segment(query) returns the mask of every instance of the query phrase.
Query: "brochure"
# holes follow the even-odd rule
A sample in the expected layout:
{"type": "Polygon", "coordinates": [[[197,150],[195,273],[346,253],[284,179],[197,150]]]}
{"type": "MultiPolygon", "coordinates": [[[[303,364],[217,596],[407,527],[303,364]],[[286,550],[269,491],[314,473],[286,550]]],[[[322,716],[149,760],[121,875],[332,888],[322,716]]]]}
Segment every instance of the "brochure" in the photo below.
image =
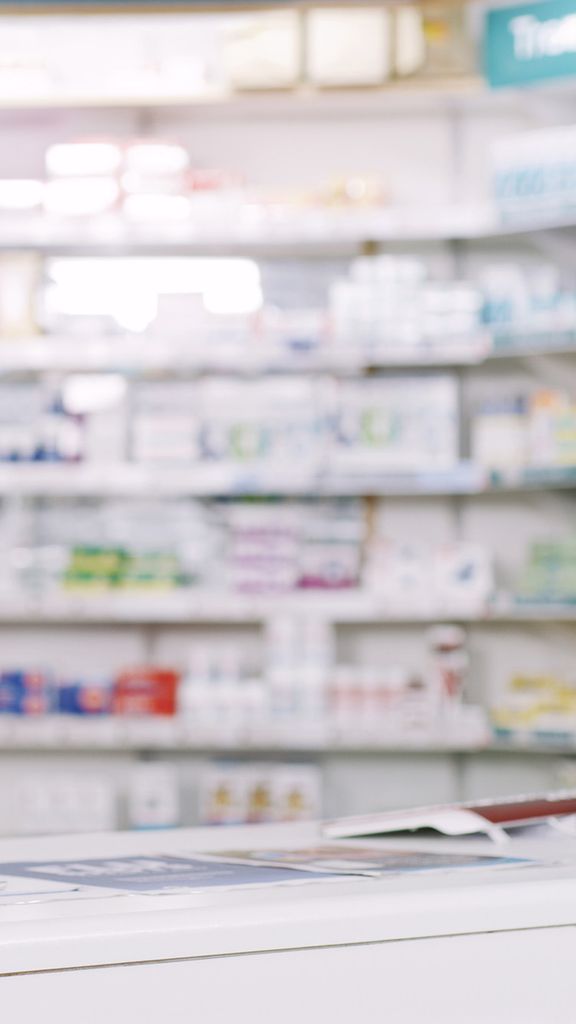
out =
{"type": "Polygon", "coordinates": [[[500,842],[507,840],[512,829],[545,821],[561,821],[576,814],[576,791],[561,791],[544,794],[519,796],[503,799],[428,806],[398,811],[392,811],[332,820],[323,825],[323,834],[330,838],[347,838],[408,832],[416,834],[424,830],[431,830],[449,836],[463,836],[483,833],[500,842]]]}
{"type": "Polygon", "coordinates": [[[218,887],[275,885],[313,880],[334,880],[334,871],[311,870],[305,879],[296,877],[293,867],[252,862],[242,863],[215,860],[193,856],[159,855],[31,862],[0,863],[0,876],[13,876],[20,881],[33,878],[39,890],[47,888],[37,883],[53,882],[72,886],[105,889],[104,895],[115,895],[121,892],[153,894],[186,893],[218,887]]]}
{"type": "Polygon", "coordinates": [[[476,867],[497,867],[510,864],[519,866],[529,862],[520,858],[430,852],[341,845],[327,845],[301,849],[268,849],[252,851],[223,851],[210,855],[220,860],[245,864],[279,865],[303,872],[332,872],[336,874],[349,874],[373,877],[378,877],[386,874],[428,870],[476,867]]]}

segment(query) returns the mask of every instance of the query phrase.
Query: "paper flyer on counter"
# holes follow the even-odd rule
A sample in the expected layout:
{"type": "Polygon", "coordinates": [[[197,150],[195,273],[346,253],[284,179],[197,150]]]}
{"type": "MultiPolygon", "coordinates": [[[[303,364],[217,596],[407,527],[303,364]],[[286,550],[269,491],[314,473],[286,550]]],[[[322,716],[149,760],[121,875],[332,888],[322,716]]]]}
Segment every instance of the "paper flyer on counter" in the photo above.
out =
{"type": "Polygon", "coordinates": [[[102,895],[116,895],[120,893],[164,894],[177,893],[191,893],[200,890],[227,887],[275,885],[308,881],[334,880],[335,872],[310,869],[310,873],[305,877],[297,875],[293,866],[267,863],[224,861],[193,856],[161,855],[27,862],[0,863],[0,877],[12,876],[19,880],[35,880],[39,892],[47,887],[44,883],[51,882],[70,887],[76,886],[79,894],[82,887],[103,889],[102,895]]]}
{"type": "Polygon", "coordinates": [[[522,865],[530,862],[521,858],[491,855],[454,854],[446,852],[429,852],[354,846],[325,845],[316,847],[297,849],[266,849],[250,851],[234,850],[221,851],[211,854],[218,862],[226,861],[232,863],[260,865],[280,865],[304,872],[331,872],[335,874],[357,875],[377,877],[387,874],[440,869],[481,868],[499,867],[505,865],[522,865]]]}

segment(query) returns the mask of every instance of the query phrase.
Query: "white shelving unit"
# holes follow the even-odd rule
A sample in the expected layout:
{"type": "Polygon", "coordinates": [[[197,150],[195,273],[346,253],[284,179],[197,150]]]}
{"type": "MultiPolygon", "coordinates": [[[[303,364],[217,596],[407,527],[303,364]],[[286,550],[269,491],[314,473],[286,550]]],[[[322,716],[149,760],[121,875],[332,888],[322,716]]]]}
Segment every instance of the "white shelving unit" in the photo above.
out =
{"type": "Polygon", "coordinates": [[[123,371],[138,374],[161,374],[169,378],[220,372],[246,377],[267,373],[325,373],[335,375],[356,375],[368,370],[475,367],[496,361],[576,354],[576,325],[571,329],[560,330],[552,326],[550,331],[500,332],[492,337],[486,332],[472,338],[456,339],[446,346],[425,345],[409,351],[399,345],[355,351],[349,347],[333,345],[294,351],[287,346],[250,343],[248,338],[245,346],[219,344],[209,351],[196,341],[147,336],[76,337],[49,335],[9,340],[0,338],[0,374],[32,374],[50,371],[71,372],[100,372],[123,371]]]}
{"type": "Polygon", "coordinates": [[[500,107],[504,98],[494,96],[486,90],[480,76],[458,76],[457,82],[450,78],[438,78],[425,82],[407,79],[364,90],[357,97],[345,89],[324,90],[305,85],[271,94],[267,92],[240,94],[221,89],[204,89],[200,92],[186,91],[166,93],[152,91],[135,95],[127,92],[107,95],[85,92],[30,92],[26,94],[3,94],[0,100],[0,110],[81,109],[150,109],[160,111],[173,108],[183,108],[208,117],[259,117],[271,114],[275,117],[329,116],[347,110],[357,113],[359,108],[372,115],[394,111],[438,109],[438,105],[467,110],[493,110],[497,102],[500,107]]]}
{"type": "Polygon", "coordinates": [[[487,625],[566,623],[576,622],[576,604],[555,604],[517,603],[512,596],[503,594],[485,607],[477,609],[440,605],[427,608],[394,608],[377,592],[350,589],[339,592],[314,592],[303,590],[285,594],[263,596],[204,590],[200,588],[156,593],[135,593],[117,594],[105,591],[95,597],[64,592],[37,596],[11,594],[0,599],[0,625],[19,624],[103,625],[172,626],[199,624],[253,624],[265,622],[277,616],[301,614],[343,625],[399,626],[453,622],[487,625]]]}
{"type": "Polygon", "coordinates": [[[213,755],[248,755],[309,754],[313,756],[372,756],[407,753],[427,755],[442,754],[448,755],[512,753],[516,751],[546,755],[576,752],[576,744],[560,743],[554,745],[520,740],[513,743],[476,741],[464,742],[432,732],[409,740],[389,738],[381,740],[353,741],[336,740],[327,730],[320,730],[315,738],[295,738],[293,734],[262,730],[258,733],[225,738],[203,734],[191,723],[181,719],[164,719],[146,720],[97,717],[87,720],[71,715],[53,715],[24,719],[19,716],[4,716],[0,721],[0,741],[4,749],[12,751],[30,751],[36,749],[50,751],[63,750],[81,752],[84,748],[93,751],[148,751],[213,755]]]}
{"type": "Polygon", "coordinates": [[[315,735],[296,737],[291,729],[271,728],[226,735],[226,730],[203,732],[184,718],[131,719],[119,717],[86,719],[72,715],[49,715],[36,717],[4,716],[0,721],[0,740],[7,749],[30,749],[37,745],[42,749],[55,750],[62,748],[80,750],[85,746],[93,750],[150,750],[235,753],[268,752],[346,754],[352,752],[397,752],[405,749],[429,753],[445,752],[450,753],[481,751],[489,747],[483,740],[462,742],[433,730],[428,731],[406,743],[401,737],[385,739],[381,742],[338,740],[327,726],[319,725],[315,735]]]}
{"type": "MultiPolygon", "coordinates": [[[[301,184],[373,162],[383,168],[398,199],[390,208],[328,218],[325,211],[293,219],[287,227],[192,232],[187,228],[161,235],[128,230],[117,219],[85,231],[45,222],[4,227],[0,251],[32,251],[41,255],[241,255],[270,260],[353,257],[368,241],[388,250],[425,248],[443,265],[464,276],[470,251],[508,253],[513,246],[549,246],[551,236],[562,238],[562,252],[571,251],[576,216],[502,225],[487,201],[483,156],[491,139],[556,115],[516,96],[503,102],[469,84],[459,93],[444,83],[432,95],[396,89],[372,95],[212,98],[197,104],[192,96],[85,98],[4,97],[0,103],[6,110],[57,108],[62,138],[106,132],[180,137],[207,167],[240,161],[247,178],[282,186],[287,180],[301,184]]],[[[275,599],[196,593],[161,596],[81,598],[69,596],[0,600],[0,624],[5,658],[52,658],[60,664],[101,658],[105,665],[133,661],[152,652],[159,659],[183,655],[188,629],[226,632],[257,644],[256,630],[272,615],[296,612],[334,622],[343,656],[369,663],[385,657],[400,660],[414,656],[424,626],[454,620],[469,627],[473,655],[479,662],[476,697],[524,658],[527,669],[573,652],[576,607],[498,605],[478,615],[447,608],[428,614],[391,613],[370,594],[294,595],[275,599]]],[[[318,759],[323,764],[328,807],[332,812],[362,811],[391,800],[410,802],[546,787],[560,780],[563,758],[576,752],[576,743],[525,742],[466,745],[426,737],[420,742],[359,745],[334,742],[233,738],[227,743],[203,741],[179,721],[0,720],[0,777],[24,757],[131,753],[187,759],[206,756],[318,759]]],[[[498,554],[510,561],[547,516],[553,530],[572,518],[576,468],[490,477],[467,462],[450,472],[336,480],[326,473],[310,478],[206,467],[160,470],[137,465],[0,464],[0,495],[5,499],[129,496],[356,495],[383,496],[392,532],[423,531],[429,515],[431,536],[457,535],[494,543],[498,554]]],[[[375,350],[366,355],[339,350],[300,352],[220,349],[217,354],[167,339],[34,337],[0,341],[0,375],[110,371],[178,377],[208,372],[361,374],[366,370],[454,367],[470,381],[475,375],[526,374],[543,357],[561,361],[555,375],[570,375],[576,344],[576,327],[469,339],[445,349],[406,354],[375,350]]],[[[39,112],[38,138],[33,140],[24,120],[14,120],[13,141],[0,158],[0,174],[17,175],[40,166],[41,152],[55,130],[39,112]]]]}
{"type": "Polygon", "coordinates": [[[576,215],[547,213],[504,220],[490,202],[471,204],[441,204],[411,208],[388,206],[357,210],[318,208],[303,212],[289,206],[285,207],[281,218],[262,209],[259,224],[242,224],[242,218],[234,225],[224,219],[220,228],[204,229],[197,224],[184,222],[162,226],[162,230],[131,226],[119,217],[110,214],[83,226],[81,232],[73,222],[49,218],[19,218],[5,223],[0,242],[0,252],[34,251],[44,256],[204,256],[223,256],[238,255],[269,259],[293,257],[312,258],[355,255],[368,241],[375,246],[509,240],[550,231],[568,231],[576,227],[576,215]]]}
{"type": "Polygon", "coordinates": [[[217,497],[282,496],[298,498],[321,497],[381,497],[385,498],[493,496],[526,493],[571,490],[576,489],[576,467],[533,467],[519,471],[490,474],[467,461],[443,471],[360,473],[343,475],[329,472],[279,472],[274,474],[257,466],[246,465],[241,468],[203,464],[184,469],[124,463],[106,465],[56,462],[27,463],[0,463],[0,496],[61,497],[91,496],[96,497],[146,497],[152,495],[167,497],[217,497]]]}
{"type": "MultiPolygon", "coordinates": [[[[155,337],[72,338],[49,336],[0,342],[0,373],[27,374],[55,370],[74,372],[125,370],[136,373],[160,373],[169,377],[215,372],[231,373],[246,376],[271,372],[288,373],[327,373],[335,375],[359,374],[370,368],[388,368],[445,367],[475,365],[500,356],[491,346],[489,338],[483,335],[442,347],[422,346],[422,350],[407,351],[399,346],[365,352],[334,345],[297,351],[278,345],[246,343],[245,347],[219,344],[210,351],[197,342],[179,341],[155,337]]],[[[562,347],[551,351],[571,351],[569,343],[562,338],[562,347]]]]}

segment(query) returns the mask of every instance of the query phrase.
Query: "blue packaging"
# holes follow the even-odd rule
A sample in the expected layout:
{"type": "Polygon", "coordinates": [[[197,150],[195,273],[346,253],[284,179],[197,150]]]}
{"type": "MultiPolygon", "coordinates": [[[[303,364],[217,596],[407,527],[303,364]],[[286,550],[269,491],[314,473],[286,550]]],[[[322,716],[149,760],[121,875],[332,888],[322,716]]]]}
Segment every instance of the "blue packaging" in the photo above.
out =
{"type": "Polygon", "coordinates": [[[0,713],[27,715],[40,715],[48,713],[51,709],[52,699],[52,691],[48,677],[43,673],[20,670],[12,670],[0,672],[0,713]]]}
{"type": "Polygon", "coordinates": [[[59,684],[57,694],[57,711],[62,714],[85,715],[104,715],[112,713],[112,682],[65,682],[59,684]]]}

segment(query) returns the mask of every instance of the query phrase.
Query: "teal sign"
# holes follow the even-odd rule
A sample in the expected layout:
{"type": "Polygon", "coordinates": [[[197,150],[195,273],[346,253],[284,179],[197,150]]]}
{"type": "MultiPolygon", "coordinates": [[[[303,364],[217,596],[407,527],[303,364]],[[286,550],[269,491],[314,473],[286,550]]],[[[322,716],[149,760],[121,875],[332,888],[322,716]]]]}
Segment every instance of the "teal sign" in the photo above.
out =
{"type": "Polygon", "coordinates": [[[484,63],[487,80],[493,88],[526,86],[564,78],[576,76],[576,0],[546,0],[546,2],[530,3],[512,7],[497,8],[488,12],[486,20],[484,46],[484,63]]]}
{"type": "MultiPolygon", "coordinates": [[[[0,0],[0,13],[5,13],[4,8],[8,9],[9,14],[43,12],[52,11],[60,14],[63,10],[80,11],[87,9],[98,11],[123,11],[132,9],[137,10],[152,10],[156,13],[163,13],[162,7],[166,6],[168,14],[176,12],[181,7],[184,11],[200,7],[208,9],[212,6],[219,8],[231,6],[236,7],[246,4],[246,0],[0,0]]],[[[267,0],[269,4],[286,2],[284,0],[267,0]]]]}

